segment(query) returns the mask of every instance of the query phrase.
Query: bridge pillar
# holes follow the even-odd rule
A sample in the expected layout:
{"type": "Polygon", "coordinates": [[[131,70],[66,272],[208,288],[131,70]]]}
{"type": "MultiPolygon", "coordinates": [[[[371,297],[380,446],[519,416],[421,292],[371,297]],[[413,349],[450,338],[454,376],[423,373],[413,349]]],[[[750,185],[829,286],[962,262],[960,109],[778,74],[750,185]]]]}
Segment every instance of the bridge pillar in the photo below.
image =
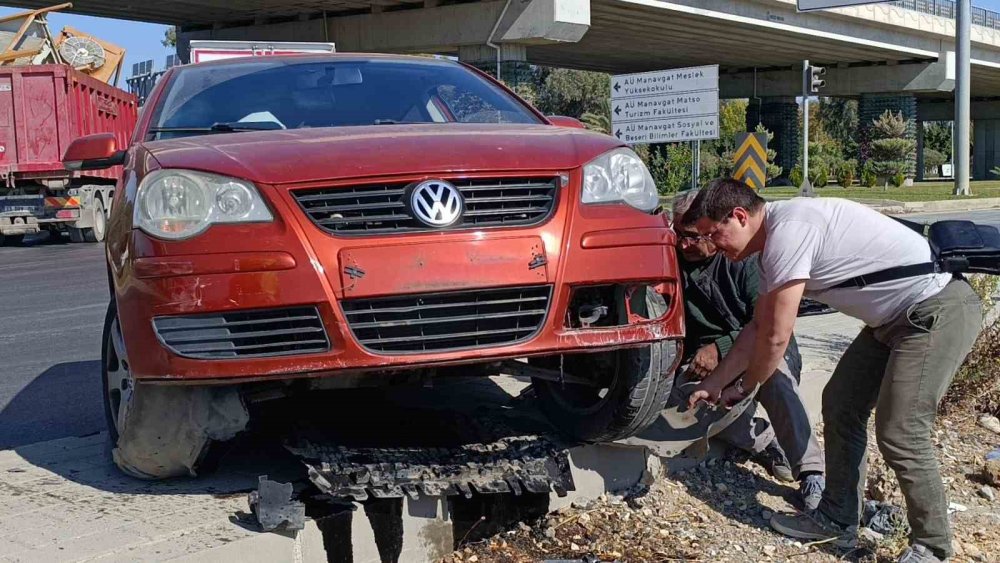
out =
{"type": "Polygon", "coordinates": [[[992,168],[1000,166],[1000,119],[978,119],[973,121],[974,139],[972,160],[973,164],[973,180],[984,180],[997,179],[997,176],[991,173],[992,168]]]}
{"type": "Polygon", "coordinates": [[[916,120],[916,180],[920,181],[924,180],[925,173],[924,144],[925,146],[924,132],[924,122],[920,120],[916,120]]]}
{"type": "MultiPolygon", "coordinates": [[[[881,116],[887,110],[895,114],[902,113],[903,118],[907,120],[907,126],[904,137],[917,142],[917,104],[916,97],[911,94],[862,94],[858,106],[859,120],[858,124],[859,132],[859,164],[862,168],[867,161],[871,159],[871,142],[874,138],[873,122],[881,116]]],[[[917,167],[916,148],[906,159],[910,169],[908,175],[912,177],[917,167]]]]}
{"type": "Polygon", "coordinates": [[[775,135],[769,147],[777,151],[775,164],[782,167],[782,177],[786,178],[799,159],[801,141],[798,123],[799,106],[794,97],[767,97],[757,100],[751,99],[747,109],[747,129],[753,131],[759,123],[775,135]]]}
{"type": "MultiPolygon", "coordinates": [[[[522,44],[510,43],[500,43],[499,66],[500,79],[513,88],[527,79],[532,69],[526,59],[526,46],[522,44]]],[[[485,45],[467,45],[459,46],[458,53],[460,61],[476,67],[490,75],[496,77],[498,64],[498,52],[490,46],[485,45]]]]}

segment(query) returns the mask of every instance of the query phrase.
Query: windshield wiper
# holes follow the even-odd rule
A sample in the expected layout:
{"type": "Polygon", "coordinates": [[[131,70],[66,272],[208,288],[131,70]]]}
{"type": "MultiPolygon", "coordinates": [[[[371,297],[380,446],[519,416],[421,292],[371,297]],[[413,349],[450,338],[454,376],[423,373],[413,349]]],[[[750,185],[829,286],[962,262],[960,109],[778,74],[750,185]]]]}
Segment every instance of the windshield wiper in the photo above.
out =
{"type": "Polygon", "coordinates": [[[281,130],[282,128],[279,124],[272,122],[217,122],[207,127],[184,126],[182,127],[156,127],[148,129],[150,133],[173,132],[233,132],[254,131],[281,130]]]}
{"type": "Polygon", "coordinates": [[[408,124],[430,124],[434,122],[420,121],[406,121],[390,119],[377,119],[374,121],[374,125],[385,125],[408,124]]]}

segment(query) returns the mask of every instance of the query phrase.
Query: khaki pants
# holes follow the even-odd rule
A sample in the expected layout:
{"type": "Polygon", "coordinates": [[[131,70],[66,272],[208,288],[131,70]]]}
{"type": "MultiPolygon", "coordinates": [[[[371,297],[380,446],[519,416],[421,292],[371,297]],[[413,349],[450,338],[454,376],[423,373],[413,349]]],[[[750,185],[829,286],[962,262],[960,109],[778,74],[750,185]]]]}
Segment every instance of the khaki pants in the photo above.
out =
{"type": "Polygon", "coordinates": [[[823,394],[823,410],[827,467],[827,485],[819,509],[828,517],[845,526],[859,525],[867,463],[867,423],[874,407],[877,446],[898,479],[906,504],[908,521],[912,529],[911,542],[923,544],[942,559],[952,556],[952,551],[946,499],[932,440],[937,408],[956,372],[971,349],[982,328],[981,301],[966,281],[956,279],[949,283],[939,294],[913,306],[897,319],[878,328],[865,327],[845,352],[823,394]]]}

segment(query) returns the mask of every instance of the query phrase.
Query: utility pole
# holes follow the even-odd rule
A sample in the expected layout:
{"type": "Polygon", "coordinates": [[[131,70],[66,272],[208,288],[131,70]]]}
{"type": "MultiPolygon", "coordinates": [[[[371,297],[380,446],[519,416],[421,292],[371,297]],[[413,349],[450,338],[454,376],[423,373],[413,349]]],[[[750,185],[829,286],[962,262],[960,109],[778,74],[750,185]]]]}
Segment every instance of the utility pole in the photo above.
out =
{"type": "Polygon", "coordinates": [[[971,13],[971,0],[958,0],[956,19],[956,66],[955,110],[953,143],[954,179],[954,195],[971,196],[970,183],[970,148],[969,144],[971,71],[970,55],[971,13]]]}
{"type": "Polygon", "coordinates": [[[825,80],[818,78],[826,73],[825,67],[811,66],[809,60],[803,60],[802,80],[803,90],[802,98],[803,124],[803,146],[802,169],[803,179],[798,196],[803,197],[815,197],[816,193],[809,178],[808,156],[809,148],[809,100],[811,95],[819,92],[820,88],[825,87],[825,80]]]}

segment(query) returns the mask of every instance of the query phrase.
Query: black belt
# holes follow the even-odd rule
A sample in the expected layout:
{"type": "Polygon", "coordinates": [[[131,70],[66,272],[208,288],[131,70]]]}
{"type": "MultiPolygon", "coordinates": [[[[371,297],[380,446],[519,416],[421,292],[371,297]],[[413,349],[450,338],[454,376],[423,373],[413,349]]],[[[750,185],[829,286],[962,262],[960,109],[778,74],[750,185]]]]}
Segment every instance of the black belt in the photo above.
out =
{"type": "Polygon", "coordinates": [[[851,278],[832,287],[831,289],[852,288],[863,288],[869,285],[880,283],[893,280],[919,276],[937,273],[941,271],[939,265],[933,262],[924,263],[890,268],[851,278]]]}

